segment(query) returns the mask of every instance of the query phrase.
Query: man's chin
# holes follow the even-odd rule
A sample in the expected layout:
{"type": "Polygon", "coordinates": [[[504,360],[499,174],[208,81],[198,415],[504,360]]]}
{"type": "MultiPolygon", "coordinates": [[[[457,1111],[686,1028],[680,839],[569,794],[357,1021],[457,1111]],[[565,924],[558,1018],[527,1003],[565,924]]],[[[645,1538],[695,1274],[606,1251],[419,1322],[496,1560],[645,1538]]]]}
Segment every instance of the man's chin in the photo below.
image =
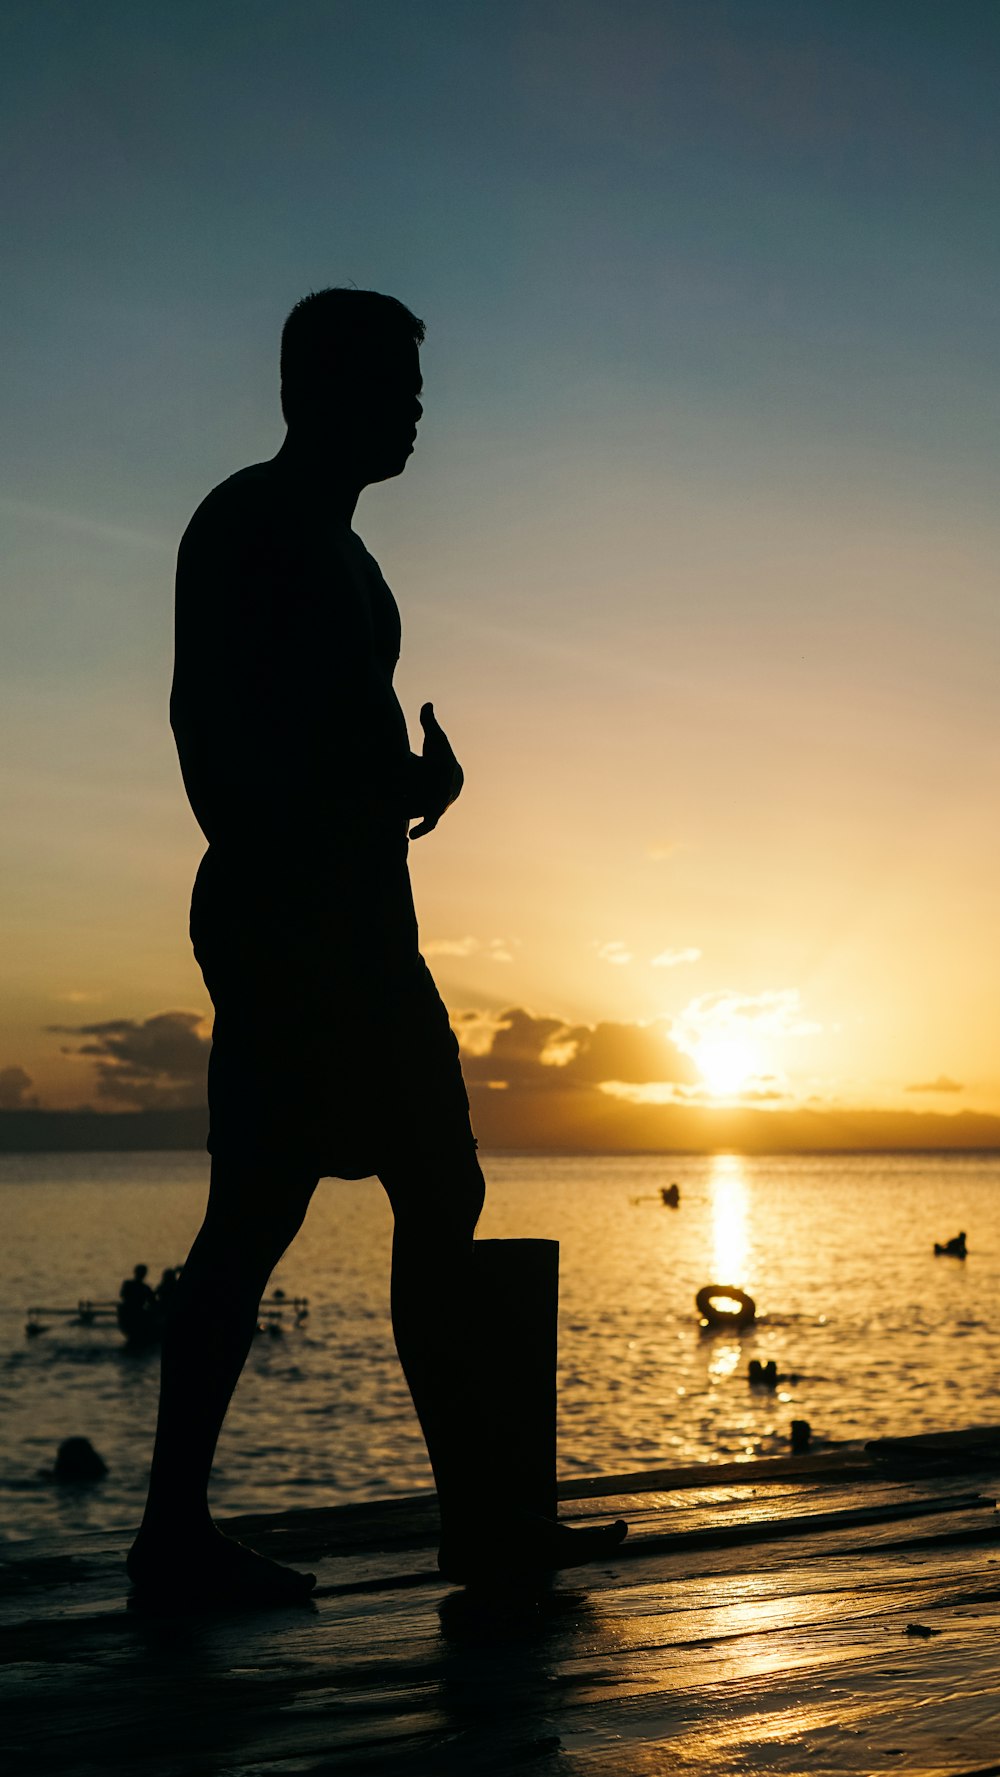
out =
{"type": "Polygon", "coordinates": [[[373,467],[368,474],[366,480],[369,485],[397,477],[403,473],[413,452],[413,445],[405,447],[404,452],[373,467]]]}

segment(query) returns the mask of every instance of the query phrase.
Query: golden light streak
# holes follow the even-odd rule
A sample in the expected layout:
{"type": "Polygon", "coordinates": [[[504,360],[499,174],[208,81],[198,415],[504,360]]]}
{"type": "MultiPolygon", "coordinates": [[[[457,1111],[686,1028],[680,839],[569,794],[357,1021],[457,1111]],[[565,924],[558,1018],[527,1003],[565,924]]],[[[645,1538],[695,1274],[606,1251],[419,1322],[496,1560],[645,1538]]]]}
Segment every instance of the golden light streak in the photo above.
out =
{"type": "Polygon", "coordinates": [[[714,1281],[740,1288],[746,1287],[749,1251],[747,1227],[748,1195],[743,1163],[738,1155],[724,1154],[714,1156],[710,1181],[714,1248],[714,1281]]]}

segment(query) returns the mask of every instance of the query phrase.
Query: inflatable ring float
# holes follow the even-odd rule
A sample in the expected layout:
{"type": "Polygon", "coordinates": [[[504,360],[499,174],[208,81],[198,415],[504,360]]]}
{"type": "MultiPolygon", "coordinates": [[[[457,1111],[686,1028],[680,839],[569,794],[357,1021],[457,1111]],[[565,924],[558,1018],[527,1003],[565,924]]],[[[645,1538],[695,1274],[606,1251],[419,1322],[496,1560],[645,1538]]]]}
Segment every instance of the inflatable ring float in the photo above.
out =
{"type": "Polygon", "coordinates": [[[696,1305],[704,1321],[712,1328],[741,1328],[752,1324],[756,1317],[756,1305],[752,1297],[734,1286],[715,1284],[709,1284],[700,1289],[696,1296],[696,1305]]]}

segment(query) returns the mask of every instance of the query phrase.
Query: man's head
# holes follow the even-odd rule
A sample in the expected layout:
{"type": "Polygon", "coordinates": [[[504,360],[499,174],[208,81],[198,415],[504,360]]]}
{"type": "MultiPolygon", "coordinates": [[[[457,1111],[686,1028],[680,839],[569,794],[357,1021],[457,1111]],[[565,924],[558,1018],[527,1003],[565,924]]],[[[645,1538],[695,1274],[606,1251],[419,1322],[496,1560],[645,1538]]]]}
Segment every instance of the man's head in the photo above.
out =
{"type": "Polygon", "coordinates": [[[401,474],[411,453],[421,412],[419,348],[425,333],[424,324],[396,299],[376,292],[346,288],[330,288],[308,295],[293,308],[284,326],[281,344],[281,404],[291,435],[310,441],[348,464],[363,484],[401,474]]]}

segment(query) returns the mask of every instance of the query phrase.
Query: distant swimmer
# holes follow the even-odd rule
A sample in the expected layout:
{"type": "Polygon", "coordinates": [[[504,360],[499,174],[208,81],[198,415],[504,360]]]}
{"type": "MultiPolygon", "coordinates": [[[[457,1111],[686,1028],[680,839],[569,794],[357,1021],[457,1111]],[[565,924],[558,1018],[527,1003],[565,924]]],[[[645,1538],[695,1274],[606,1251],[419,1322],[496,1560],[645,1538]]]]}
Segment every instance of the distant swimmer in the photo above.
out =
{"type": "Polygon", "coordinates": [[[132,1275],[123,1281],[120,1288],[119,1299],[129,1310],[139,1310],[152,1304],[154,1297],[154,1290],[146,1281],[148,1274],[148,1266],[142,1262],[134,1266],[132,1275]]]}
{"type": "Polygon", "coordinates": [[[288,433],[275,457],[234,474],[202,501],[179,546],[171,719],[185,788],[208,845],[194,885],[190,924],[193,947],[216,1011],[209,1074],[211,1178],[206,1217],[179,1280],[164,1340],[160,1410],[146,1512],[127,1567],[138,1592],[179,1601],[294,1602],[308,1597],[316,1579],[265,1559],[224,1536],[209,1517],[207,1489],[217,1438],[255,1331],[261,1292],[300,1227],[319,1178],[379,1176],[395,1213],[390,1303],[396,1345],[430,1455],[442,1517],[441,1569],[450,1577],[545,1570],[608,1554],[627,1528],[577,1529],[530,1516],[482,1460],[490,1405],[477,1383],[471,1244],[485,1194],[455,1036],[420,949],[407,861],[408,841],[432,834],[463,788],[463,771],[430,702],[421,707],[422,752],[413,754],[393,682],[401,641],[400,613],[379,566],[351,525],[363,489],[402,475],[413,452],[422,411],[421,321],[392,296],[352,288],[320,290],[295,306],[281,336],[281,398],[288,433]]]}
{"type": "Polygon", "coordinates": [[[122,1281],[117,1308],[117,1318],[120,1329],[128,1340],[135,1343],[147,1343],[158,1337],[159,1329],[155,1293],[146,1281],[149,1267],[141,1263],[134,1267],[132,1276],[122,1281]]]}
{"type": "Polygon", "coordinates": [[[161,1315],[164,1319],[174,1303],[179,1281],[180,1267],[166,1267],[163,1272],[159,1283],[156,1287],[155,1294],[157,1305],[161,1315]]]}

